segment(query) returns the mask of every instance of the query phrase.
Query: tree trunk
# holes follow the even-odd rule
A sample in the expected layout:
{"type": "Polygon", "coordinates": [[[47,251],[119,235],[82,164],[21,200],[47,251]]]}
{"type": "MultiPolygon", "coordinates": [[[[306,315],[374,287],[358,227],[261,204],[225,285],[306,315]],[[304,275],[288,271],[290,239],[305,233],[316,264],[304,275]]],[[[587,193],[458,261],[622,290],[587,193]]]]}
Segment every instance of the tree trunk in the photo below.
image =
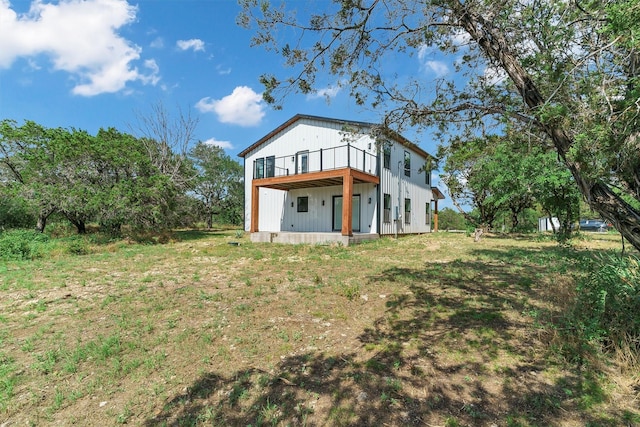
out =
{"type": "Polygon", "coordinates": [[[86,226],[83,220],[73,215],[67,213],[63,213],[66,218],[76,227],[78,235],[79,234],[86,234],[86,226]]]}
{"type": "Polygon", "coordinates": [[[47,220],[49,215],[45,215],[41,212],[38,216],[38,218],[36,226],[36,230],[41,233],[43,233],[45,229],[47,220]]]}
{"type": "Polygon", "coordinates": [[[86,234],[86,226],[83,220],[71,220],[72,224],[76,227],[78,235],[79,234],[86,234]]]}
{"type": "MultiPolygon", "coordinates": [[[[640,213],[611,190],[609,186],[602,182],[598,182],[584,176],[581,171],[583,167],[580,163],[569,159],[567,155],[572,147],[574,141],[564,130],[551,124],[537,122],[537,126],[550,137],[563,161],[572,174],[580,190],[590,207],[601,215],[603,219],[611,222],[614,226],[636,249],[640,251],[640,213]]],[[[508,75],[518,90],[527,106],[535,111],[544,105],[545,99],[531,78],[511,50],[510,45],[503,32],[498,29],[490,22],[468,10],[463,2],[457,1],[452,6],[453,12],[463,27],[492,61],[497,62],[508,75]]]]}
{"type": "Polygon", "coordinates": [[[45,229],[48,218],[54,211],[55,210],[49,207],[45,209],[44,208],[39,211],[36,227],[36,230],[41,233],[43,233],[45,229]]]}
{"type": "Polygon", "coordinates": [[[512,209],[512,231],[517,231],[519,224],[518,212],[516,209],[512,209]]]}

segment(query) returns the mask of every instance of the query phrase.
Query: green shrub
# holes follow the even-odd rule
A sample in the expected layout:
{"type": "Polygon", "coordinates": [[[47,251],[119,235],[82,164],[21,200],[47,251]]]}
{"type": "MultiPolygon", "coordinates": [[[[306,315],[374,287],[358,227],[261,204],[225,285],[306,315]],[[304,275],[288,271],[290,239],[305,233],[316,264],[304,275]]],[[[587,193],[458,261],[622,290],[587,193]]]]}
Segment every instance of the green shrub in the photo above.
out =
{"type": "Polygon", "coordinates": [[[89,243],[86,239],[81,236],[76,236],[69,239],[67,245],[67,252],[74,255],[88,255],[91,251],[89,243]]]}
{"type": "Polygon", "coordinates": [[[50,238],[46,235],[33,230],[11,230],[0,233],[0,259],[5,260],[29,260],[41,257],[45,254],[47,245],[50,238]]]}
{"type": "Polygon", "coordinates": [[[36,223],[36,217],[33,211],[29,206],[27,201],[21,198],[8,196],[4,193],[0,198],[0,229],[7,229],[34,226],[36,223]]]}
{"type": "Polygon", "coordinates": [[[578,284],[578,293],[576,311],[576,320],[586,339],[590,341],[598,341],[608,348],[615,349],[629,348],[640,353],[640,285],[640,259],[632,257],[605,256],[593,263],[589,276],[578,284]]]}

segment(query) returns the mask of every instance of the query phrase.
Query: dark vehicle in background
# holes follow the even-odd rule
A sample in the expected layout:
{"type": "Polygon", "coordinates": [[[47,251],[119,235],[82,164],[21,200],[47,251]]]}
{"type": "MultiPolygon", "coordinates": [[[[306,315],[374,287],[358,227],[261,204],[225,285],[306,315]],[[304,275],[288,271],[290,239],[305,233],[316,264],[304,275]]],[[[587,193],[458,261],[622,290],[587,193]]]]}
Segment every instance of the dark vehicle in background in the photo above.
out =
{"type": "Polygon", "coordinates": [[[606,232],[612,228],[612,224],[608,223],[605,221],[598,219],[590,219],[588,220],[580,220],[578,228],[580,231],[599,232],[606,232]]]}

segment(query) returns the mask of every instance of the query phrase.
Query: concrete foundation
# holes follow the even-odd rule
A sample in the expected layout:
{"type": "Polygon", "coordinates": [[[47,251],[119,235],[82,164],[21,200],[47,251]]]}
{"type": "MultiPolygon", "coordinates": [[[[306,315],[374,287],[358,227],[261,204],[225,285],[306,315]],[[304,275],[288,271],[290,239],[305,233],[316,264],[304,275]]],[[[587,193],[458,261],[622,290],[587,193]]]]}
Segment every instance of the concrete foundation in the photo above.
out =
{"type": "Polygon", "coordinates": [[[329,233],[311,232],[307,233],[303,232],[256,232],[251,234],[250,238],[252,242],[261,242],[291,244],[315,244],[322,245],[339,244],[346,246],[359,243],[363,241],[374,240],[378,239],[380,235],[365,233],[356,233],[352,236],[343,236],[339,233],[329,233]]]}

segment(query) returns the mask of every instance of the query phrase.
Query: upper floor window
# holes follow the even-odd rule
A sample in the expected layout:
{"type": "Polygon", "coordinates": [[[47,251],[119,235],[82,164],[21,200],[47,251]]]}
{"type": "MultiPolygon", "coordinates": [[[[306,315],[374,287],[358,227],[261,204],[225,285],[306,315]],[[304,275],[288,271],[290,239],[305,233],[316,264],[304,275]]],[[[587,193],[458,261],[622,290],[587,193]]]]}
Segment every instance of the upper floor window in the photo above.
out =
{"type": "Polygon", "coordinates": [[[255,160],[254,179],[259,179],[264,178],[264,158],[259,158],[255,160]]]}
{"type": "Polygon", "coordinates": [[[429,186],[431,185],[431,170],[425,168],[425,184],[429,186]]]}
{"type": "Polygon", "coordinates": [[[274,177],[275,175],[275,156],[270,156],[266,158],[266,177],[274,177]]]}
{"type": "Polygon", "coordinates": [[[411,175],[411,156],[410,152],[406,151],[404,151],[404,175],[408,177],[412,176],[411,175]]]}
{"type": "Polygon", "coordinates": [[[383,144],[383,167],[386,169],[390,169],[391,159],[391,148],[388,144],[383,144]]]}

